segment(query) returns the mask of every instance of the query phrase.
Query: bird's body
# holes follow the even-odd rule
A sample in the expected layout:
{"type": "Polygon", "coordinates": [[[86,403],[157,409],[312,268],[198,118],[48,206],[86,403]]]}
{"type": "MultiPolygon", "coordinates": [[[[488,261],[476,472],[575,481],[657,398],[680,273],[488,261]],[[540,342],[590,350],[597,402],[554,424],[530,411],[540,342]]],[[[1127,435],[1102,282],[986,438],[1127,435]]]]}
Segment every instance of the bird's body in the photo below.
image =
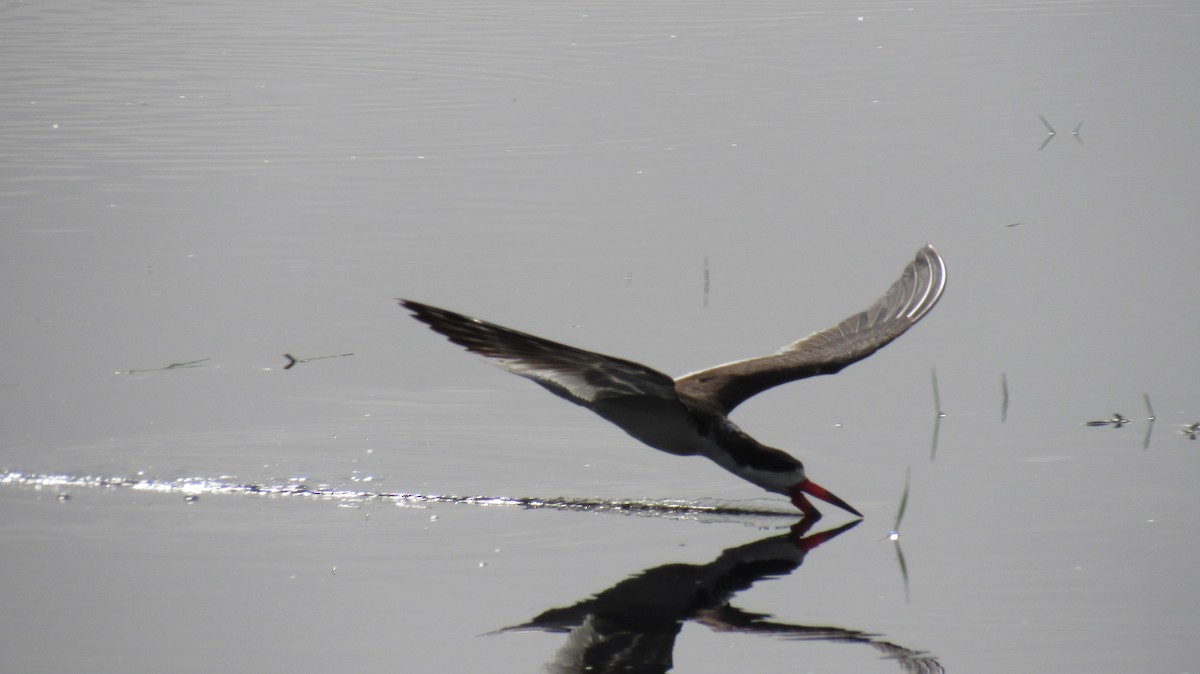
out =
{"type": "Polygon", "coordinates": [[[674,379],[641,364],[564,345],[425,304],[401,299],[401,304],[437,332],[500,367],[531,380],[563,398],[590,409],[649,446],[676,455],[702,455],[740,477],[768,491],[786,495],[808,516],[818,512],[804,497],[807,493],[860,516],[859,512],[806,477],[802,463],[784,451],[760,444],[727,417],[739,403],[766,389],[809,376],[832,374],[871,354],[905,332],[937,303],[945,284],[945,266],[933,247],[925,246],[883,297],[865,310],[828,329],[799,340],[775,354],[724,364],[674,379]]]}

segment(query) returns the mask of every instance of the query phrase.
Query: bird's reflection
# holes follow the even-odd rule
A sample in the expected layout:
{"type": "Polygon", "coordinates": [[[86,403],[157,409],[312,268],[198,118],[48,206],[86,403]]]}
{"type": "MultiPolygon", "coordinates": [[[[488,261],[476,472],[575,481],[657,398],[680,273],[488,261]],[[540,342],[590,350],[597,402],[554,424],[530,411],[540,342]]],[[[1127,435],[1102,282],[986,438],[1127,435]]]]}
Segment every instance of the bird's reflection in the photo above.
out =
{"type": "Polygon", "coordinates": [[[549,609],[524,624],[504,628],[498,632],[538,630],[568,634],[567,640],[546,669],[556,674],[653,673],[671,670],[675,641],[685,622],[692,621],[716,631],[754,633],[792,639],[829,641],[867,644],[896,660],[904,672],[929,673],[945,671],[934,656],[886,641],[879,635],[842,627],[801,625],[771,620],[769,615],[745,611],[730,605],[732,597],[758,581],[787,575],[799,567],[810,550],[857,525],[859,521],[807,536],[817,518],[805,518],[792,527],[790,532],[727,549],[708,564],[672,563],[648,569],[571,606],[549,609]]]}

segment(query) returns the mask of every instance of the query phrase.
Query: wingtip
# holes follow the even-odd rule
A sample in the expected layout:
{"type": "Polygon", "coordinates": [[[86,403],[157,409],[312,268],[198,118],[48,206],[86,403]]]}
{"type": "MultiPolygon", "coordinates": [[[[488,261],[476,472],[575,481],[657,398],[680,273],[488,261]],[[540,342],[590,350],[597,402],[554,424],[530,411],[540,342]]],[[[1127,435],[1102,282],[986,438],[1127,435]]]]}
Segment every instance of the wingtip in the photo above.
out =
{"type": "Polygon", "coordinates": [[[429,323],[431,317],[453,313],[446,310],[419,302],[403,298],[394,298],[400,307],[410,312],[412,316],[424,322],[429,323]]]}
{"type": "Polygon", "coordinates": [[[434,330],[445,334],[444,330],[438,329],[437,324],[448,320],[452,322],[460,317],[453,312],[404,298],[395,298],[400,307],[408,311],[413,318],[427,325],[434,330]]]}
{"type": "Polygon", "coordinates": [[[917,253],[917,258],[931,258],[937,261],[940,266],[944,266],[941,256],[932,244],[926,243],[917,253]]]}
{"type": "Polygon", "coordinates": [[[919,303],[922,308],[912,319],[917,320],[931,309],[940,299],[946,284],[946,269],[944,260],[934,247],[927,243],[918,253],[916,261],[923,263],[932,271],[930,281],[925,298],[919,303]]]}

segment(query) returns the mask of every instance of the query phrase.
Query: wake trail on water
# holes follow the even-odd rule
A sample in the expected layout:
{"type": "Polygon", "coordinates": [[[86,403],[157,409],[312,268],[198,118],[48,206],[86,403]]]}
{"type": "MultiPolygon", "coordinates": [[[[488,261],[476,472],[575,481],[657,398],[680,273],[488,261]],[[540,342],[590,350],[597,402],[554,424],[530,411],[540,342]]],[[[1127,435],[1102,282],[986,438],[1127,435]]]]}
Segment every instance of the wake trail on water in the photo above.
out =
{"type": "Polygon", "coordinates": [[[569,497],[525,497],[435,494],[377,491],[333,486],[324,483],[312,484],[305,479],[295,478],[276,484],[249,484],[225,480],[194,477],[165,480],[137,477],[55,474],[30,474],[13,471],[0,472],[0,486],[57,490],[60,500],[68,500],[72,489],[120,489],[178,495],[193,501],[204,495],[247,495],[273,497],[295,497],[334,501],[349,505],[371,502],[389,502],[401,507],[428,507],[438,504],[457,504],[490,507],[508,507],[633,515],[704,521],[740,521],[766,519],[778,524],[786,524],[799,518],[800,514],[783,503],[763,499],[751,501],[634,499],[627,500],[569,497]]]}

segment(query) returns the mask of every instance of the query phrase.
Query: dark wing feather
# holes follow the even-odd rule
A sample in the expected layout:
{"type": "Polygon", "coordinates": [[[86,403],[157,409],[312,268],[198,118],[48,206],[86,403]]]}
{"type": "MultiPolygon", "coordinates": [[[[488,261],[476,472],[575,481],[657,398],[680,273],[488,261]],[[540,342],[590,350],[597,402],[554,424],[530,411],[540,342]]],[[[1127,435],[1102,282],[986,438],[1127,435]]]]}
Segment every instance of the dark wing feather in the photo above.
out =
{"type": "Polygon", "coordinates": [[[646,396],[677,401],[672,377],[637,363],[572,347],[439,308],[408,300],[399,300],[401,305],[413,312],[414,316],[456,344],[484,357],[492,364],[531,380],[558,395],[579,405],[592,408],[598,400],[626,396],[646,396]]]}
{"type": "Polygon", "coordinates": [[[816,375],[836,373],[847,366],[868,356],[900,336],[924,316],[938,302],[945,285],[944,262],[930,245],[919,250],[915,259],[906,266],[901,276],[880,299],[865,310],[844,320],[834,327],[813,334],[786,347],[776,354],[725,364],[683,376],[676,381],[677,394],[688,404],[727,414],[745,400],[765,390],[784,383],[816,375]]]}

